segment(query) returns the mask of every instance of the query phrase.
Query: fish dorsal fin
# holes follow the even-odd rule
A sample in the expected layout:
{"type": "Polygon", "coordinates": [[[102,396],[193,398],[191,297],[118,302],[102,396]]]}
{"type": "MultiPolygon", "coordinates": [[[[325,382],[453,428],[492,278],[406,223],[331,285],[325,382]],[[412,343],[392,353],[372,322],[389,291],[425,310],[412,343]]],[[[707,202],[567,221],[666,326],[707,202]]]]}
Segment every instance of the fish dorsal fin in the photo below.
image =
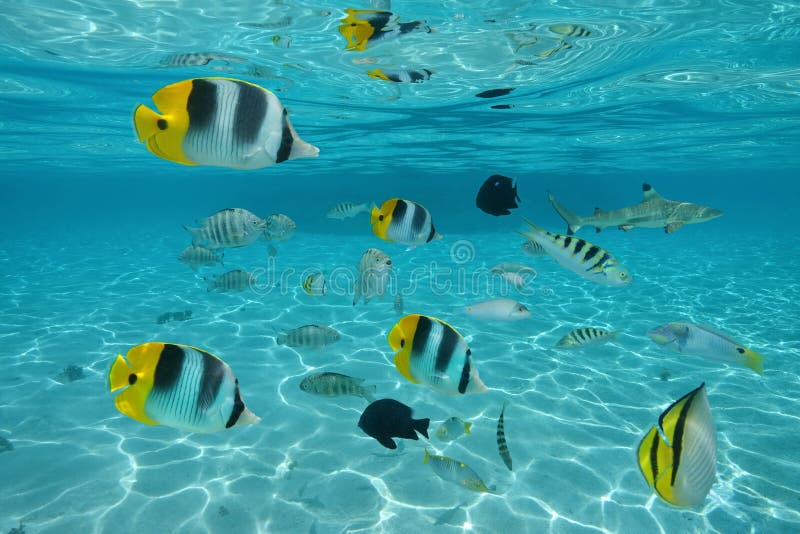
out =
{"type": "Polygon", "coordinates": [[[643,200],[646,201],[662,200],[663,198],[650,184],[644,183],[642,187],[643,195],[643,200]]]}

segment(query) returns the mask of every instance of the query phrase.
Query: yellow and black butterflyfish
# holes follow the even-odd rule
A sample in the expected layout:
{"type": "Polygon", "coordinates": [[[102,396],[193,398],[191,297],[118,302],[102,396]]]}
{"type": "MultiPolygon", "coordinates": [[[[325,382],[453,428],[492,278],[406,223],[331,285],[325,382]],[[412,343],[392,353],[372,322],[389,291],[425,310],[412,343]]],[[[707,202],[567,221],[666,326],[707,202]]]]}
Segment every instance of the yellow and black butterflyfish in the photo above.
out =
{"type": "Polygon", "coordinates": [[[372,207],[370,222],[373,228],[373,233],[378,237],[386,241],[400,243],[412,247],[438,239],[442,237],[435,229],[431,215],[425,207],[412,201],[395,198],[384,202],[380,208],[372,207]]]}

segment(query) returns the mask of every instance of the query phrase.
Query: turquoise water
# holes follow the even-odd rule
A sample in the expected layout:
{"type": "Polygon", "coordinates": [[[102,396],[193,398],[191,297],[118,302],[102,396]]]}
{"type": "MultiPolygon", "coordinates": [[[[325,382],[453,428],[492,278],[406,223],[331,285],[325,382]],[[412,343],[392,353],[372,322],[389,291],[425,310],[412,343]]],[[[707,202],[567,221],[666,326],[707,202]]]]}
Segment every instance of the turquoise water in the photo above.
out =
{"type": "Polygon", "coordinates": [[[0,531],[60,532],[796,532],[800,527],[800,466],[794,444],[800,404],[797,203],[800,12],[792,2],[548,2],[392,2],[402,22],[424,19],[436,32],[410,34],[359,52],[346,51],[337,27],[346,7],[369,8],[369,2],[241,2],[234,6],[195,2],[63,2],[47,0],[14,5],[0,22],[0,180],[3,190],[0,218],[0,434],[14,449],[0,448],[0,531]],[[320,156],[253,171],[183,166],[155,157],[136,141],[130,115],[160,87],[187,78],[224,75],[247,80],[276,92],[301,137],[320,148],[320,156]],[[117,412],[105,376],[114,357],[141,343],[158,340],[201,347],[229,362],[240,381],[244,400],[262,424],[205,435],[143,425],[117,412]],[[566,227],[547,201],[547,190],[580,215],[639,203],[644,181],[668,198],[720,208],[725,216],[666,235],[661,229],[582,231],[577,234],[615,253],[635,278],[627,288],[606,287],[584,280],[550,260],[521,254],[521,216],[559,233],[566,227]],[[445,319],[466,337],[488,393],[449,398],[407,381],[395,370],[386,335],[399,318],[390,297],[353,307],[350,286],[361,253],[374,246],[392,256],[396,287],[405,293],[404,311],[445,319]],[[653,495],[636,467],[635,447],[662,409],[705,381],[717,433],[717,478],[703,505],[693,510],[674,509],[653,495]],[[268,262],[266,242],[225,251],[225,266],[204,267],[196,274],[175,259],[190,239],[181,226],[229,206],[289,215],[299,227],[268,262]],[[322,371],[346,373],[376,385],[378,398],[395,398],[431,420],[431,441],[405,441],[399,451],[386,450],[356,427],[366,402],[357,397],[317,398],[298,389],[303,376],[322,371]],[[340,201],[381,203],[391,196],[412,199],[428,207],[443,238],[410,251],[374,237],[365,214],[342,222],[325,218],[326,211],[340,201]],[[674,354],[652,344],[645,332],[670,320],[714,325],[765,357],[763,377],[742,367],[674,354]],[[506,260],[532,265],[538,274],[524,291],[507,293],[531,309],[532,318],[512,323],[479,321],[464,314],[465,305],[499,296],[504,287],[486,284],[485,269],[506,260]],[[475,209],[475,193],[491,173],[517,178],[522,204],[510,217],[491,217],[475,209]],[[494,491],[480,495],[441,480],[422,462],[424,447],[468,463],[494,491]],[[275,333],[308,323],[331,325],[343,338],[324,350],[276,346],[275,333]],[[615,341],[577,351],[557,351],[553,345],[570,330],[584,325],[622,331],[615,341]],[[254,271],[260,282],[242,293],[208,293],[203,278],[235,267],[254,271]],[[436,71],[422,84],[391,84],[365,75],[376,68],[421,67],[436,71]],[[439,424],[453,415],[475,423],[471,434],[446,445],[432,437],[439,424]],[[163,66],[170,53],[222,53],[239,59],[198,66],[163,66]],[[302,273],[321,268],[329,277],[329,294],[316,298],[302,293],[302,273]],[[515,469],[509,473],[498,454],[494,427],[505,400],[505,430],[515,469]],[[573,23],[591,31],[586,37],[563,36],[549,27],[573,23]],[[157,323],[162,313],[192,310],[190,320],[157,323]],[[494,99],[475,98],[478,92],[509,86],[515,91],[494,99]],[[64,369],[78,366],[84,376],[70,381],[64,369]],[[288,49],[273,44],[274,35],[292,38],[288,49]]]}

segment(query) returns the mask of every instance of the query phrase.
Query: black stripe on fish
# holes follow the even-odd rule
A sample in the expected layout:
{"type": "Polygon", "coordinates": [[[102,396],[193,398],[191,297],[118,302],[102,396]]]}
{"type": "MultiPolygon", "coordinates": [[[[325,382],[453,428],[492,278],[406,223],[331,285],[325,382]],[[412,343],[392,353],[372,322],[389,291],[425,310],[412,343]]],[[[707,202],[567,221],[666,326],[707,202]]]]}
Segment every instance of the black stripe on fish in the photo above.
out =
{"type": "MultiPolygon", "coordinates": [[[[442,335],[437,351],[435,366],[436,371],[443,374],[447,371],[449,364],[458,345],[460,339],[458,334],[450,328],[441,323],[442,331],[442,335]]],[[[462,376],[459,383],[459,392],[464,393],[461,389],[464,378],[462,369],[462,376]]],[[[464,365],[468,372],[469,362],[464,365]]],[[[468,374],[466,378],[468,382],[468,374]]]]}
{"type": "Polygon", "coordinates": [[[436,234],[436,231],[432,222],[431,220],[431,226],[429,234],[426,240],[426,242],[429,242],[433,240],[436,234]]]}
{"type": "Polygon", "coordinates": [[[498,420],[496,433],[497,437],[498,451],[505,464],[510,471],[512,470],[512,460],[507,445],[504,429],[504,411],[506,404],[504,403],[498,420]]]}
{"type": "Polygon", "coordinates": [[[225,426],[227,428],[234,426],[243,412],[245,408],[244,404],[241,398],[238,379],[235,379],[235,388],[234,403],[232,411],[230,416],[225,426]]]}
{"type": "Polygon", "coordinates": [[[154,372],[153,389],[159,392],[166,392],[173,388],[180,378],[185,358],[185,354],[182,348],[173,344],[165,344],[159,356],[159,359],[154,372]]]}
{"type": "Polygon", "coordinates": [[[654,484],[657,479],[659,471],[658,460],[658,450],[661,440],[660,436],[657,430],[654,438],[653,443],[650,450],[650,458],[652,477],[654,484]]]}
{"type": "Polygon", "coordinates": [[[579,239],[576,238],[576,245],[573,253],[576,255],[580,253],[580,252],[586,244],[586,241],[579,239]]]}
{"type": "Polygon", "coordinates": [[[683,435],[687,417],[695,396],[694,394],[691,394],[682,408],[677,420],[673,437],[672,436],[673,458],[673,464],[671,476],[671,486],[674,486],[680,463],[681,457],[683,435]]]}
{"type": "Polygon", "coordinates": [[[218,104],[217,99],[217,86],[215,82],[202,79],[194,79],[192,82],[192,87],[187,100],[187,111],[189,118],[190,128],[195,129],[202,130],[207,128],[213,124],[218,104]]]}
{"type": "Polygon", "coordinates": [[[225,374],[225,368],[218,359],[203,351],[199,351],[203,358],[202,363],[202,375],[200,381],[197,399],[197,407],[204,411],[208,409],[213,404],[217,397],[225,374]]]}
{"type": "Polygon", "coordinates": [[[563,245],[564,249],[568,249],[573,239],[572,237],[568,236],[567,235],[564,239],[564,241],[563,245]]]}
{"type": "Polygon", "coordinates": [[[419,235],[423,230],[428,217],[427,211],[421,206],[415,203],[413,206],[411,225],[412,234],[415,236],[419,235]]]}
{"type": "Polygon", "coordinates": [[[424,316],[420,316],[417,325],[413,338],[412,349],[412,353],[420,354],[424,353],[425,348],[433,326],[431,319],[424,316]]]}
{"type": "Polygon", "coordinates": [[[458,392],[463,395],[466,391],[469,381],[471,369],[470,362],[469,358],[467,358],[463,367],[459,381],[458,388],[458,392]]]}
{"type": "Polygon", "coordinates": [[[396,203],[392,213],[392,220],[397,225],[402,224],[403,221],[409,208],[408,204],[405,200],[399,199],[396,203]]]}
{"type": "Polygon", "coordinates": [[[592,245],[587,251],[582,261],[587,262],[600,252],[600,250],[598,246],[592,245]]]}
{"type": "Polygon", "coordinates": [[[289,123],[287,111],[283,108],[281,120],[281,141],[276,154],[276,164],[287,160],[291,154],[294,138],[289,123]]]}
{"type": "Polygon", "coordinates": [[[233,126],[234,144],[239,146],[244,145],[253,145],[258,139],[262,125],[265,119],[268,107],[266,95],[261,89],[247,83],[236,81],[239,91],[236,101],[233,126]]]}
{"type": "Polygon", "coordinates": [[[600,258],[594,265],[587,269],[585,270],[590,271],[596,269],[603,264],[609,259],[610,259],[610,255],[609,254],[604,252],[602,256],[600,258]]]}

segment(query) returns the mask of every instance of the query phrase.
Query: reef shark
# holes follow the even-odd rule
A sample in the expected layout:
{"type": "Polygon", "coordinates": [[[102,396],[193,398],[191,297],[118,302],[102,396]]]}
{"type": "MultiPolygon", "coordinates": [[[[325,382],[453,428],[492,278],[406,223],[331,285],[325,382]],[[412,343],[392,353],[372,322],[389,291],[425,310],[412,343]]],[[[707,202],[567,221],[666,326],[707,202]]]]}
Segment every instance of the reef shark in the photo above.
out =
{"type": "Polygon", "coordinates": [[[635,205],[615,210],[607,211],[596,208],[593,215],[585,217],[578,216],[557,202],[554,196],[549,192],[550,202],[558,213],[568,224],[567,234],[571,235],[584,226],[594,226],[598,232],[607,227],[615,226],[622,230],[627,231],[635,227],[647,227],[654,228],[663,227],[668,234],[679,230],[683,225],[703,222],[711,220],[723,215],[722,211],[689,202],[681,202],[666,199],[654,190],[651,185],[645,183],[642,187],[643,191],[643,201],[635,205]]]}

